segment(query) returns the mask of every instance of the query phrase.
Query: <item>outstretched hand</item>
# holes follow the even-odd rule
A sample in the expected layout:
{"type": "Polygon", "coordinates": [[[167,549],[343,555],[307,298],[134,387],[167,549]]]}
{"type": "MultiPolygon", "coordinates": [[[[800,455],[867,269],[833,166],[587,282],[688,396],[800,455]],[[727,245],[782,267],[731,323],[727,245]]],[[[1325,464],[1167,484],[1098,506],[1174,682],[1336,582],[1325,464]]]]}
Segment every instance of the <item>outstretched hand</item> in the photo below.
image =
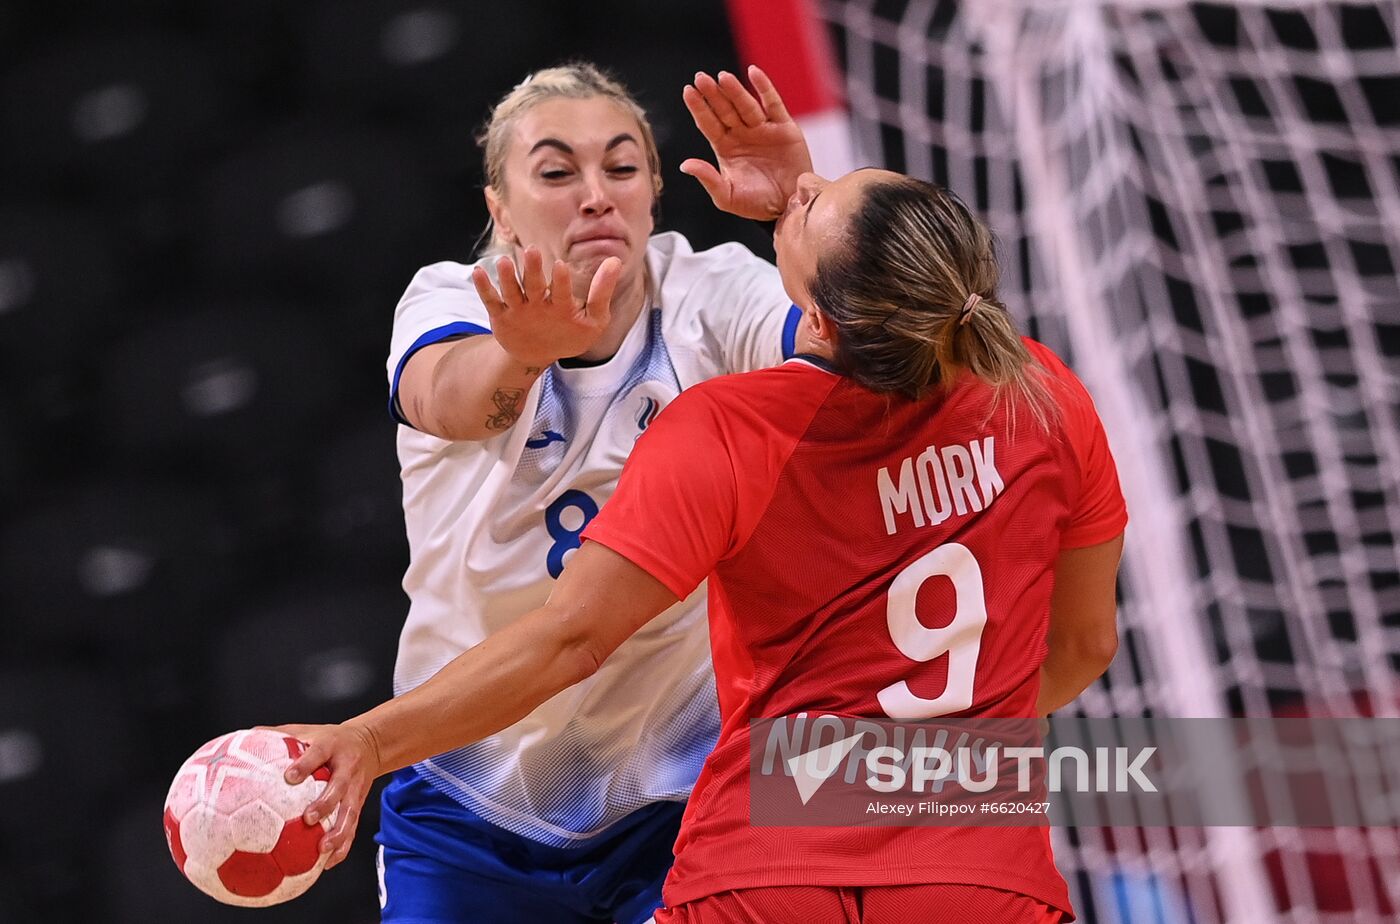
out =
{"type": "Polygon", "coordinates": [[[328,855],[327,869],[343,861],[350,850],[366,798],[373,782],[382,773],[376,745],[372,737],[363,727],[347,725],[291,725],[276,726],[273,730],[302,741],[307,747],[285,771],[284,777],[289,784],[295,785],[310,777],[321,767],[328,767],[332,775],[324,791],[305,810],[302,820],[313,826],[325,818],[334,817],[333,827],[322,838],[320,850],[328,855]]]}
{"type": "Polygon", "coordinates": [[[779,218],[796,187],[799,176],[812,170],[811,158],[803,133],[786,109],[781,98],[766,74],[756,66],[750,66],[747,73],[758,97],[748,91],[735,75],[721,71],[716,79],[702,71],[682,93],[687,108],[716,155],[717,166],[695,157],[682,163],[680,170],[700,182],[719,209],[759,221],[779,218]]]}
{"type": "Polygon", "coordinates": [[[477,265],[472,272],[472,281],[490,316],[493,335],[504,351],[527,366],[544,368],[559,359],[577,356],[586,352],[604,335],[611,317],[611,300],[621,274],[621,261],[615,257],[605,259],[593,275],[586,300],[580,301],[574,297],[570,269],[563,261],[555,260],[550,280],[546,281],[542,254],[531,245],[524,250],[522,261],[523,273],[518,277],[515,262],[507,255],[497,259],[499,290],[483,267],[477,265]]]}

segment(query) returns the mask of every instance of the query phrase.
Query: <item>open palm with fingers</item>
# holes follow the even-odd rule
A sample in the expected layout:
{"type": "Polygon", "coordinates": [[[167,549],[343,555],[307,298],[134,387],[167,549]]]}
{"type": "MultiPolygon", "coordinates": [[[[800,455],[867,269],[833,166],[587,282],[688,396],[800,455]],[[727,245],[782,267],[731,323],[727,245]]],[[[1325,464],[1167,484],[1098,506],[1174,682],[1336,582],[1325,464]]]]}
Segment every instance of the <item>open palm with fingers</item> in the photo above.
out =
{"type": "Polygon", "coordinates": [[[701,72],[683,91],[684,101],[696,124],[711,145],[718,165],[691,158],[681,165],[681,171],[699,180],[719,209],[750,219],[773,220],[780,216],[796,187],[798,176],[812,170],[811,157],[801,129],[788,113],[778,92],[762,69],[752,65],[747,72],[757,95],[747,90],[735,75],[721,71],[717,79],[701,72]]]}
{"type": "Polygon", "coordinates": [[[611,300],[621,272],[621,261],[614,256],[604,260],[593,275],[586,300],[581,301],[574,297],[569,267],[561,261],[555,261],[550,279],[546,280],[541,252],[533,246],[525,248],[522,258],[523,272],[518,276],[514,261],[508,255],[497,259],[499,290],[480,264],[472,271],[472,281],[490,316],[493,336],[506,352],[527,366],[545,367],[559,359],[580,355],[592,347],[606,332],[611,315],[611,300]]]}

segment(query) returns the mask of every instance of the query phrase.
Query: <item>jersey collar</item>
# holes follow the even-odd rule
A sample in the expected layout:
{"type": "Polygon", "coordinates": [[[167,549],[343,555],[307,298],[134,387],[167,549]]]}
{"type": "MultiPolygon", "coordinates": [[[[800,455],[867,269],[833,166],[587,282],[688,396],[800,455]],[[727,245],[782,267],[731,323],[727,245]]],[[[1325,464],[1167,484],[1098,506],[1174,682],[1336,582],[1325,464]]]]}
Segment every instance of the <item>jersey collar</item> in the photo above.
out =
{"type": "Polygon", "coordinates": [[[807,353],[798,353],[786,360],[784,364],[800,363],[809,365],[830,373],[840,375],[840,370],[829,360],[823,357],[807,353]]]}

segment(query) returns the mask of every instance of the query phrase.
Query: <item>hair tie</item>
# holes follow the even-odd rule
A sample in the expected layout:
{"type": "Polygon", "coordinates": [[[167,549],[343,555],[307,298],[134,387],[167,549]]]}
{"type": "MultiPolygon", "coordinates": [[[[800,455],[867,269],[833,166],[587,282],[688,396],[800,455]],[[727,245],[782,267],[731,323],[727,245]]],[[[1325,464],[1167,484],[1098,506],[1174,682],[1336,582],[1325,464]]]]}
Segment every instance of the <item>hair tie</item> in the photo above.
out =
{"type": "Polygon", "coordinates": [[[982,298],[979,294],[973,293],[967,299],[962,307],[959,318],[958,325],[962,326],[968,323],[975,309],[982,300],[982,298]]]}

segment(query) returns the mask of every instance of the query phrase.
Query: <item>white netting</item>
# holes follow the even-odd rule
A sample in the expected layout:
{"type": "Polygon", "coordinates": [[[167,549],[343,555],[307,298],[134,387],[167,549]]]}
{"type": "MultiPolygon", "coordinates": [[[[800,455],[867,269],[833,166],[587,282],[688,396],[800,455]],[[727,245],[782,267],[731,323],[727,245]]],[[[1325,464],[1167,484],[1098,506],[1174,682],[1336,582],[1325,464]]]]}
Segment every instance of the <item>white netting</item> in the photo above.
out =
{"type": "MultiPolygon", "coordinates": [[[[1252,715],[1312,713],[1397,715],[1400,657],[1400,285],[1400,3],[1213,3],[1046,0],[827,0],[822,9],[836,36],[859,146],[870,160],[948,185],[984,215],[1001,239],[1004,296],[1030,332],[1067,356],[1094,391],[1114,443],[1133,515],[1123,585],[1124,646],[1107,679],[1080,700],[1089,714],[1252,715]]],[[[1400,841],[1393,830],[1127,829],[1059,830],[1058,856],[1086,921],[1390,921],[1400,907],[1400,841]]]]}

